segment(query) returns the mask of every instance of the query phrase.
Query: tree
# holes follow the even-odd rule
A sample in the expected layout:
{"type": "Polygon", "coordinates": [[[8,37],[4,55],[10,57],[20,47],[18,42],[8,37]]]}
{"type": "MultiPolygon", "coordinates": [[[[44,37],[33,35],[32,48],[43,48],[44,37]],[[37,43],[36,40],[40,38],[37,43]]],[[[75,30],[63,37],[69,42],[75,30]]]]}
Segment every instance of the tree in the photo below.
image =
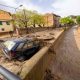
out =
{"type": "Polygon", "coordinates": [[[60,21],[61,24],[65,26],[69,26],[70,24],[70,26],[74,24],[74,22],[71,18],[67,17],[63,18],[61,18],[60,21]]]}
{"type": "Polygon", "coordinates": [[[80,24],[80,16],[77,16],[76,21],[79,26],[80,24]]]}
{"type": "Polygon", "coordinates": [[[31,18],[31,21],[33,25],[34,28],[36,24],[37,25],[40,27],[42,27],[43,24],[44,26],[44,19],[42,15],[38,14],[33,14],[31,18]]]}
{"type": "Polygon", "coordinates": [[[24,9],[19,11],[15,14],[15,23],[14,21],[15,25],[18,25],[20,27],[27,27],[27,24],[29,20],[30,16],[30,14],[31,12],[24,9]]]}
{"type": "Polygon", "coordinates": [[[15,24],[19,26],[20,27],[25,27],[33,25],[35,28],[36,23],[39,27],[40,26],[44,23],[43,16],[39,14],[35,11],[29,11],[24,9],[19,11],[15,14],[16,17],[15,24]]]}

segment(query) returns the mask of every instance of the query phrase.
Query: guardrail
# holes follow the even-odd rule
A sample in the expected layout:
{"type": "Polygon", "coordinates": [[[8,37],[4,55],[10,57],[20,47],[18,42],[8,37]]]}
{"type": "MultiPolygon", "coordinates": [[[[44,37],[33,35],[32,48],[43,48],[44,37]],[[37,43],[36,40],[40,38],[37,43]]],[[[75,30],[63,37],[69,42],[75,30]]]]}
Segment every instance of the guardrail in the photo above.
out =
{"type": "Polygon", "coordinates": [[[10,80],[21,80],[18,76],[9,71],[5,68],[0,65],[0,73],[5,79],[10,80]]]}

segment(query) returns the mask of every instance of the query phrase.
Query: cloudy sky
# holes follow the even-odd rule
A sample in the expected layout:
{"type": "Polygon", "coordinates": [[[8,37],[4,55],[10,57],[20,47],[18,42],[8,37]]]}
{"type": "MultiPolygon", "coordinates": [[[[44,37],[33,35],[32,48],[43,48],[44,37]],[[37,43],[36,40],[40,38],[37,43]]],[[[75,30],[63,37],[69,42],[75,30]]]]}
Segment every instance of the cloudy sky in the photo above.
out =
{"type": "MultiPolygon", "coordinates": [[[[24,9],[25,8],[29,10],[35,10],[39,12],[39,13],[43,13],[52,12],[57,14],[61,16],[76,15],[80,15],[80,0],[0,0],[0,4],[2,4],[14,7],[16,8],[17,7],[20,5],[24,5],[24,9]]],[[[0,9],[6,10],[9,11],[15,12],[15,10],[11,8],[4,7],[0,5],[0,9]]]]}

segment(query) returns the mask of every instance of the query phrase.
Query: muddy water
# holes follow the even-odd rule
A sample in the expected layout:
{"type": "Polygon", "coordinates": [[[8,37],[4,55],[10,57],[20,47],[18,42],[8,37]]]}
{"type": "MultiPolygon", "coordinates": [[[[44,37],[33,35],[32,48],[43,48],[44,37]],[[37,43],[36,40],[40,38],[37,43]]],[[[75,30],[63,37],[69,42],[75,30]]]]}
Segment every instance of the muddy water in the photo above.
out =
{"type": "Polygon", "coordinates": [[[71,28],[70,30],[66,32],[66,35],[65,33],[60,43],[56,45],[58,46],[54,47],[54,50],[56,54],[55,53],[55,58],[51,63],[50,67],[50,71],[48,71],[48,78],[47,76],[46,80],[80,80],[80,52],[78,46],[77,48],[77,44],[74,36],[74,30],[77,30],[75,28],[71,28]]]}

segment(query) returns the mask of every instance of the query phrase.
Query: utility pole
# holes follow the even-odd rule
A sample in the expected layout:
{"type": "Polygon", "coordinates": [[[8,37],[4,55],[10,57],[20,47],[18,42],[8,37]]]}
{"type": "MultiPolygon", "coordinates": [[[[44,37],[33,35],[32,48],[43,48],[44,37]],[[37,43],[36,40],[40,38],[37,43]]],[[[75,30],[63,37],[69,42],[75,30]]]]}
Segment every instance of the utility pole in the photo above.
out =
{"type": "Polygon", "coordinates": [[[28,24],[28,18],[27,20],[25,9],[23,9],[24,15],[25,27],[27,31],[25,32],[28,33],[28,27],[27,22],[28,24]]]}
{"type": "Polygon", "coordinates": [[[47,28],[48,26],[48,14],[47,16],[47,28]]]}
{"type": "Polygon", "coordinates": [[[18,8],[23,6],[24,5],[20,5],[16,8],[13,9],[15,9],[15,13],[16,12],[18,8]]]}

